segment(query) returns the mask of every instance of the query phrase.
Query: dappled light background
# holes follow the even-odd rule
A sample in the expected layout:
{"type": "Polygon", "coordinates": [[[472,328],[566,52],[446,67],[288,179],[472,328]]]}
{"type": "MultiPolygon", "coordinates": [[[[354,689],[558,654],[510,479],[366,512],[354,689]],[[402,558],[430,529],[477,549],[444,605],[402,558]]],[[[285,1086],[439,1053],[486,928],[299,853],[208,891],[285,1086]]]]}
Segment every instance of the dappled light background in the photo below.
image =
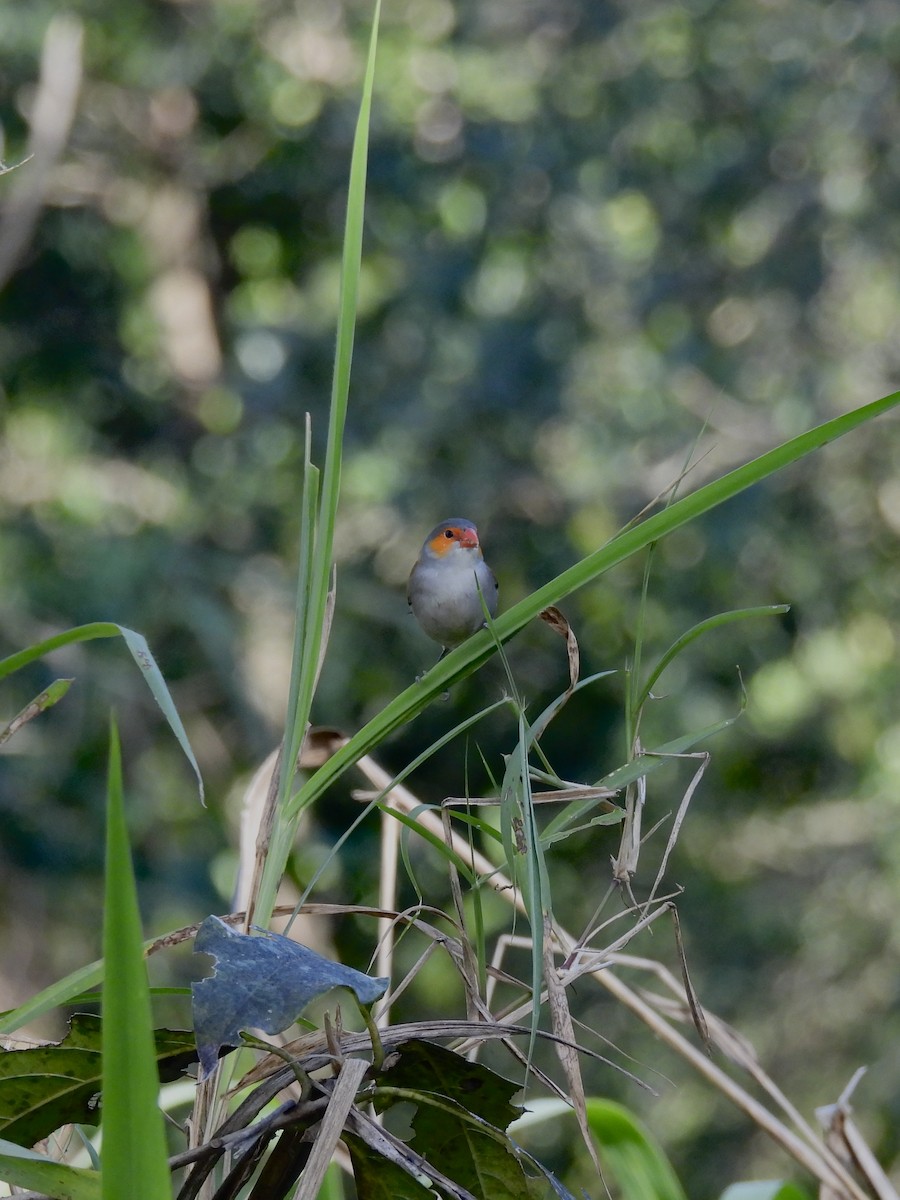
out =
{"type": "MultiPolygon", "coordinates": [[[[691,467],[683,492],[818,422],[895,389],[900,377],[900,9],[884,0],[660,0],[656,3],[387,0],[378,62],[360,306],[337,545],[338,607],[315,718],[352,732],[433,661],[434,650],[406,615],[405,579],[426,530],[449,514],[476,520],[507,605],[599,546],[691,467]]],[[[149,935],[229,908],[237,815],[243,786],[278,738],[288,676],[305,412],[320,462],[327,416],[346,181],[370,5],[336,0],[82,3],[33,2],[0,11],[0,116],[6,165],[25,159],[39,107],[45,131],[33,159],[0,177],[0,640],[5,654],[78,623],[112,619],[145,634],[166,676],[204,770],[208,810],[123,645],[96,641],[55,655],[5,683],[0,714],[7,720],[53,677],[76,677],[67,699],[10,741],[0,762],[2,1005],[6,1008],[99,953],[106,729],[111,706],[122,723],[130,817],[149,935]],[[73,78],[71,121],[51,83],[73,78]]],[[[695,622],[726,609],[786,601],[789,616],[730,625],[691,647],[662,678],[641,730],[648,748],[738,713],[746,689],[746,715],[707,745],[713,755],[671,864],[692,972],[701,1000],[753,1039],[763,1060],[805,1112],[835,1099],[857,1065],[871,1066],[855,1100],[862,1124],[888,1162],[898,1153],[898,920],[900,739],[896,614],[900,588],[900,435],[891,418],[856,432],[657,547],[645,611],[645,665],[695,622]]],[[[638,1107],[671,1151],[690,1195],[711,1194],[736,1177],[787,1172],[786,1162],[605,1000],[585,994],[583,1018],[635,1056],[657,1099],[592,1066],[589,1087],[638,1107]]],[[[547,736],[546,752],[562,778],[592,782],[624,761],[623,670],[634,655],[644,560],[630,562],[567,601],[587,672],[616,670],[572,701],[547,736]]],[[[487,789],[515,741],[514,721],[494,714],[466,745],[443,751],[409,781],[425,801],[487,789]]],[[[599,829],[554,849],[550,868],[559,919],[579,929],[606,891],[616,832],[599,829]]],[[[502,694],[505,676],[493,662],[384,747],[385,766],[396,771],[459,719],[502,694]]],[[[566,685],[562,643],[536,626],[508,648],[517,684],[536,713],[566,685]]],[[[303,884],[359,806],[339,787],[306,828],[293,870],[303,884]]],[[[321,897],[353,902],[373,896],[374,826],[326,874],[321,897]]],[[[457,983],[435,968],[407,1000],[408,1012],[460,1015],[457,983]]],[[[676,807],[696,764],[671,764],[652,777],[646,828],[676,807]]],[[[333,935],[364,967],[375,933],[363,924],[333,935]]],[[[634,892],[647,895],[666,829],[647,844],[634,892]]],[[[674,964],[673,936],[660,926],[638,949],[674,964]]],[[[416,848],[420,885],[443,887],[440,865],[416,848]]]]}

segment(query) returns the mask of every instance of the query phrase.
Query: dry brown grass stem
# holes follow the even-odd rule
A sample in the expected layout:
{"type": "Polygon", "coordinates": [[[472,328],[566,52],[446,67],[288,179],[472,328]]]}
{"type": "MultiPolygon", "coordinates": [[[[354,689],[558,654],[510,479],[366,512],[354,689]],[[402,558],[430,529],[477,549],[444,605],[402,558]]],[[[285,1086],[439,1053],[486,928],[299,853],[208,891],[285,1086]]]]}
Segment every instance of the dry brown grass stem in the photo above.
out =
{"type": "MultiPolygon", "coordinates": [[[[689,1013],[691,1006],[685,988],[656,962],[621,954],[621,949],[658,917],[671,910],[671,901],[662,901],[650,913],[641,905],[643,915],[630,929],[604,949],[591,951],[554,922],[547,927],[555,949],[566,965],[557,975],[563,989],[577,979],[589,974],[716,1089],[823,1185],[847,1200],[866,1200],[866,1194],[838,1157],[804,1121],[751,1054],[731,1056],[801,1131],[801,1137],[671,1025],[658,1009],[622,980],[617,968],[630,967],[664,973],[679,1004],[689,1013]]],[[[370,757],[358,764],[372,785],[385,793],[386,803],[409,816],[415,812],[416,823],[440,837],[480,876],[489,879],[492,889],[521,914],[526,912],[522,895],[506,874],[456,832],[447,829],[438,814],[422,806],[421,801],[406,787],[390,788],[390,778],[370,757]]],[[[624,872],[634,865],[644,796],[637,795],[631,836],[616,864],[624,872]]],[[[705,766],[705,755],[681,802],[666,852],[667,859],[705,766]]],[[[723,1022],[701,1010],[701,1016],[714,1032],[713,1040],[724,1051],[723,1022]]],[[[505,1021],[522,1020],[531,1009],[532,1000],[526,1000],[504,1016],[505,1021]]],[[[653,892],[659,889],[663,871],[658,873],[653,892]]]]}

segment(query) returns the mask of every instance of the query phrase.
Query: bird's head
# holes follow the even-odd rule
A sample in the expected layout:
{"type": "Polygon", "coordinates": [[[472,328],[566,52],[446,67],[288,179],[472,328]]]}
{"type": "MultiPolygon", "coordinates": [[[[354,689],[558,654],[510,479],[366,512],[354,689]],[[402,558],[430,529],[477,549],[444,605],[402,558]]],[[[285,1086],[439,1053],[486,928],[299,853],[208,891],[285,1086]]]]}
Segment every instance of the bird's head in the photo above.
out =
{"type": "Polygon", "coordinates": [[[469,550],[481,550],[476,527],[471,522],[461,518],[451,518],[437,525],[426,538],[425,548],[431,555],[442,560],[452,551],[458,548],[469,550]]]}

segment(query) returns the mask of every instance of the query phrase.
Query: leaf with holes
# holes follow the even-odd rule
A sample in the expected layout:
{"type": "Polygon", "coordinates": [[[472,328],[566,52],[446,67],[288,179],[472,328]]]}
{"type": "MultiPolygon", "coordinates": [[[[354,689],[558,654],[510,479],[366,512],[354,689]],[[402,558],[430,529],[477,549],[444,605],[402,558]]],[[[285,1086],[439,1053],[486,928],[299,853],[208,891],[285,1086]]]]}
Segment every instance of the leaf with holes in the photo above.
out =
{"type": "MultiPolygon", "coordinates": [[[[66,1037],[59,1043],[0,1053],[0,1136],[23,1147],[33,1145],[67,1123],[98,1124],[98,1100],[101,1088],[101,1020],[94,1016],[78,1013],[71,1019],[66,1037]]],[[[163,1081],[176,1079],[198,1057],[190,1031],[157,1030],[155,1034],[157,1063],[163,1081]]]]}
{"type": "Polygon", "coordinates": [[[375,978],[329,960],[283,935],[263,931],[250,936],[235,930],[213,915],[202,923],[195,939],[195,952],[210,954],[216,961],[215,975],[192,984],[194,1024],[203,1077],[214,1068],[220,1047],[241,1045],[241,1030],[258,1029],[273,1035],[290,1026],[309,1003],[337,986],[352,989],[361,1005],[369,1005],[385,993],[389,980],[375,978]]]}

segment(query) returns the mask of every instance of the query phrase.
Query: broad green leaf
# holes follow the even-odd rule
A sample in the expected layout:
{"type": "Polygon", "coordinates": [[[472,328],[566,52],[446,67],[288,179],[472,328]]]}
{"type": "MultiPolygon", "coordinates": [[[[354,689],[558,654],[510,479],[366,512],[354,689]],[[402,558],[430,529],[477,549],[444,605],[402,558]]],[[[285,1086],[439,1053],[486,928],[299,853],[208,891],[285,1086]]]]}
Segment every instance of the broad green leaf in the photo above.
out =
{"type": "Polygon", "coordinates": [[[104,922],[104,955],[106,966],[102,1010],[102,1200],[171,1200],[171,1186],[162,1113],[158,1104],[159,1080],[154,1046],[152,1016],[136,889],[125,820],[119,740],[114,721],[111,728],[107,807],[107,841],[104,922]]]}
{"type": "MultiPolygon", "coordinates": [[[[521,1088],[519,1084],[510,1081],[478,1062],[471,1062],[455,1052],[437,1044],[418,1039],[410,1039],[396,1048],[397,1058],[379,1077],[379,1085],[431,1092],[458,1103],[493,1126],[505,1130],[510,1123],[521,1116],[523,1110],[512,1102],[512,1098],[521,1088]]],[[[383,1109],[387,1104],[379,1103],[375,1106],[383,1109]]]]}
{"type": "Polygon", "coordinates": [[[602,1161],[623,1200],[686,1200],[685,1194],[670,1163],[651,1132],[625,1107],[609,1100],[593,1098],[586,1103],[588,1124],[600,1147],[602,1161]]]}
{"type": "Polygon", "coordinates": [[[792,1183],[776,1180],[770,1181],[751,1181],[736,1183],[729,1186],[721,1196],[719,1200],[810,1200],[810,1194],[792,1183]]]}
{"type": "MultiPolygon", "coordinates": [[[[30,1147],[67,1123],[98,1124],[102,1066],[101,1040],[102,1030],[100,1018],[77,1013],[69,1022],[69,1031],[59,1043],[0,1053],[0,1133],[6,1140],[30,1147]]],[[[197,1058],[192,1032],[159,1030],[154,1033],[154,1051],[161,1079],[165,1081],[174,1079],[197,1058]]]]}
{"type": "MultiPolygon", "coordinates": [[[[414,1133],[412,1148],[446,1176],[482,1200],[525,1200],[530,1196],[543,1195],[544,1187],[527,1175],[503,1131],[521,1112],[510,1100],[520,1087],[480,1064],[470,1062],[446,1048],[419,1040],[411,1040],[398,1048],[399,1059],[378,1078],[379,1088],[397,1088],[399,1099],[418,1104],[411,1122],[414,1133]]],[[[376,1105],[383,1110],[392,1100],[389,1092],[379,1097],[376,1105]]]]}
{"type": "Polygon", "coordinates": [[[421,1182],[411,1174],[379,1154],[358,1136],[345,1134],[342,1139],[348,1148],[352,1164],[357,1200],[428,1200],[436,1194],[428,1189],[428,1178],[421,1182]]]}
{"type": "Polygon", "coordinates": [[[30,1189],[57,1200],[101,1200],[100,1176],[96,1171],[76,1168],[56,1162],[41,1155],[0,1139],[0,1179],[9,1184],[30,1189]]]}
{"type": "Polygon", "coordinates": [[[230,928],[216,916],[210,916],[202,923],[195,939],[195,952],[211,955],[216,961],[215,975],[192,984],[194,1023],[201,1066],[204,1076],[212,1072],[220,1047],[241,1045],[240,1031],[257,1028],[274,1035],[288,1027],[312,1000],[336,987],[350,987],[362,1005],[369,1005],[384,994],[389,981],[372,977],[329,960],[283,935],[264,932],[251,936],[230,928]]]}

